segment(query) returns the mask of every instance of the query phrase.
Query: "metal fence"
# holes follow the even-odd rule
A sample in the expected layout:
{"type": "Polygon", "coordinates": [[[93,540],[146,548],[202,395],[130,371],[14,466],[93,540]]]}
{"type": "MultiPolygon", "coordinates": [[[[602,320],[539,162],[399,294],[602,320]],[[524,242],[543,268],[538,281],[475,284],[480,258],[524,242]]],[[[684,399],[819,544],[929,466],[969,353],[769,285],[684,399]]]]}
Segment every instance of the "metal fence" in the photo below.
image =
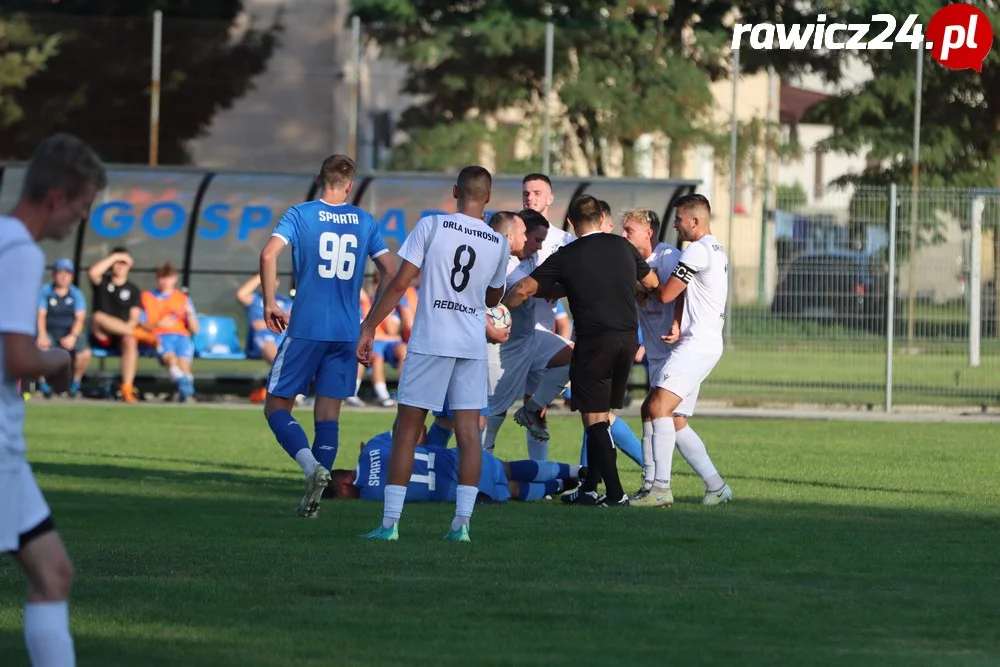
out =
{"type": "Polygon", "coordinates": [[[895,406],[975,406],[982,409],[1000,405],[1000,349],[996,292],[998,266],[996,210],[1000,192],[987,190],[924,189],[892,188],[860,188],[840,198],[825,197],[823,208],[781,199],[767,215],[765,246],[774,263],[761,273],[759,267],[733,266],[735,284],[742,270],[767,275],[757,303],[733,302],[727,324],[728,345],[722,360],[703,388],[702,396],[741,406],[800,403],[859,406],[890,410],[895,406]]]}

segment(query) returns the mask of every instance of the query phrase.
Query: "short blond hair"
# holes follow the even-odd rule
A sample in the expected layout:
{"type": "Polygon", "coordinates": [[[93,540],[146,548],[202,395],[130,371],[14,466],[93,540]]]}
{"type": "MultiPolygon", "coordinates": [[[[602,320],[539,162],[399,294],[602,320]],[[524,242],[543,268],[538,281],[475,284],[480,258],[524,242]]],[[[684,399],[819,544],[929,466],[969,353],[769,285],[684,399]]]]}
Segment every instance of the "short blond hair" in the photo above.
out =
{"type": "Polygon", "coordinates": [[[657,214],[650,209],[644,208],[627,209],[622,216],[622,225],[632,221],[651,227],[654,238],[658,238],[661,224],[660,220],[657,214]]]}

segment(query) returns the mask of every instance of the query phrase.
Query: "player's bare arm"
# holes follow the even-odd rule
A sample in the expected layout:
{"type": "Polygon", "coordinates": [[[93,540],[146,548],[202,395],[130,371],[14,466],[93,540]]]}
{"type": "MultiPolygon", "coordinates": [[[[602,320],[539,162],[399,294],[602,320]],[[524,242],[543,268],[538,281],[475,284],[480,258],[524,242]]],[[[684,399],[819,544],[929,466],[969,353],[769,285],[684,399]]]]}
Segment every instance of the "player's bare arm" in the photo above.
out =
{"type": "Polygon", "coordinates": [[[189,299],[185,308],[185,316],[186,324],[191,334],[193,335],[198,333],[200,329],[200,325],[192,303],[189,299]]]}
{"type": "Polygon", "coordinates": [[[398,305],[408,286],[419,276],[420,268],[404,259],[395,275],[384,288],[362,324],[356,352],[358,360],[361,364],[367,367],[371,365],[371,352],[373,344],[375,329],[398,305]]]}
{"type": "Polygon", "coordinates": [[[674,344],[680,339],[680,326],[685,302],[683,290],[673,302],[674,306],[673,319],[669,333],[660,337],[664,342],[670,344],[674,344]]]}
{"type": "Polygon", "coordinates": [[[508,292],[502,301],[511,311],[522,304],[529,298],[536,295],[539,290],[539,283],[529,275],[517,282],[508,292]]]}
{"type": "Polygon", "coordinates": [[[47,310],[42,308],[38,309],[37,322],[37,344],[38,348],[44,350],[51,347],[51,341],[48,336],[47,331],[47,310]]]}
{"type": "Polygon", "coordinates": [[[131,267],[133,261],[130,255],[126,253],[113,253],[91,266],[88,271],[88,276],[92,284],[97,285],[101,283],[104,275],[108,271],[118,262],[125,262],[131,267]]]}
{"type": "Polygon", "coordinates": [[[288,324],[286,315],[276,303],[277,271],[277,258],[284,249],[286,244],[284,239],[272,236],[261,252],[260,261],[260,270],[261,290],[263,298],[265,323],[268,329],[274,333],[279,334],[286,329],[288,324]]]}
{"type": "Polygon", "coordinates": [[[86,324],[87,315],[86,311],[80,311],[75,314],[74,321],[69,333],[61,340],[61,344],[68,350],[72,350],[83,331],[86,324]]]}
{"type": "Polygon", "coordinates": [[[135,306],[130,309],[128,322],[125,324],[132,329],[139,326],[139,324],[143,311],[141,307],[135,306]]]}
{"type": "Polygon", "coordinates": [[[501,301],[505,292],[505,286],[495,288],[487,287],[485,299],[487,307],[492,308],[498,305],[501,301]]]}
{"type": "Polygon", "coordinates": [[[34,336],[4,332],[3,336],[4,362],[4,372],[6,376],[27,379],[45,377],[54,391],[61,392],[67,390],[71,381],[71,356],[68,351],[60,347],[44,350],[38,349],[34,336]]]}
{"type": "Polygon", "coordinates": [[[396,263],[391,254],[387,252],[380,255],[373,260],[379,272],[379,279],[374,298],[376,302],[380,299],[383,291],[383,286],[389,283],[390,277],[396,272],[397,268],[396,263]]]}
{"type": "MultiPolygon", "coordinates": [[[[667,282],[658,288],[657,292],[657,296],[662,303],[667,304],[676,300],[683,292],[686,289],[688,282],[679,276],[676,270],[667,281],[667,282]]],[[[683,275],[690,275],[685,266],[683,275]]]]}
{"type": "Polygon", "coordinates": [[[261,283],[259,273],[246,281],[236,292],[236,299],[243,307],[248,307],[253,303],[254,295],[261,283]]]}

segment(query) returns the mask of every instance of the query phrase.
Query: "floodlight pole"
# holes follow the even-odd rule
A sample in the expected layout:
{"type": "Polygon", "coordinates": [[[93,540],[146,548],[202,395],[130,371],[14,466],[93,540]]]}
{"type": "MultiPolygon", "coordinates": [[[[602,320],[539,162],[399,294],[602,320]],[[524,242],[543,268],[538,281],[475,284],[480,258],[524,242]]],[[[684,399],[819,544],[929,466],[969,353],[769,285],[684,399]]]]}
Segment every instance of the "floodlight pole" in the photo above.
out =
{"type": "Polygon", "coordinates": [[[159,127],[160,105],[162,39],[162,11],[156,10],[153,15],[152,60],[150,108],[149,151],[148,159],[149,165],[154,166],[158,165],[159,141],[159,127]]]}
{"type": "Polygon", "coordinates": [[[546,24],[545,41],[545,70],[544,93],[544,119],[543,142],[543,156],[542,173],[550,175],[551,161],[551,97],[553,82],[554,36],[554,24],[550,22],[546,24]]]}

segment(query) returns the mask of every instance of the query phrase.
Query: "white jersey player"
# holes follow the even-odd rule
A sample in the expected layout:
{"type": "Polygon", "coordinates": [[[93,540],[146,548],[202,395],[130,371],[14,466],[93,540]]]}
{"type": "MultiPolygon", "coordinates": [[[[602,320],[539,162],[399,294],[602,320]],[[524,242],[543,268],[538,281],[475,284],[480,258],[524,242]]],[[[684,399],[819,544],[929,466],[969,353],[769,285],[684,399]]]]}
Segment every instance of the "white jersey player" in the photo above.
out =
{"type": "Polygon", "coordinates": [[[6,275],[0,286],[0,359],[3,378],[0,387],[0,408],[4,417],[0,421],[0,551],[12,554],[26,572],[29,584],[23,619],[26,644],[32,666],[75,666],[75,652],[69,624],[68,597],[73,575],[71,563],[25,456],[23,399],[18,386],[19,380],[44,376],[55,392],[65,391],[72,378],[70,353],[60,347],[43,351],[36,346],[37,298],[45,268],[45,255],[36,242],[46,238],[63,240],[80,220],[88,215],[96,193],[106,186],[105,169],[90,148],[76,137],[62,133],[42,141],[27,165],[20,198],[10,217],[0,217],[0,256],[6,275]]]}
{"type": "MultiPolygon", "coordinates": [[[[568,366],[572,351],[568,342],[551,332],[539,332],[535,327],[535,307],[529,300],[515,308],[512,314],[512,324],[508,340],[496,347],[491,347],[488,416],[483,445],[486,451],[492,452],[497,435],[505,419],[507,410],[524,395],[527,378],[533,363],[539,356],[539,347],[547,364],[568,366]],[[547,337],[538,335],[548,333],[547,337]]],[[[547,220],[537,212],[528,209],[522,211],[518,220],[524,220],[527,241],[521,253],[527,260],[517,261],[513,256],[508,266],[507,284],[508,288],[526,276],[534,269],[533,257],[549,230],[547,220]]],[[[540,447],[532,447],[529,439],[529,459],[547,460],[547,444],[543,441],[540,447]]],[[[490,224],[500,231],[496,225],[505,223],[496,214],[490,224]]]]}
{"type": "Polygon", "coordinates": [[[417,311],[398,390],[398,408],[382,525],[365,536],[371,539],[398,540],[398,524],[413,466],[414,449],[429,410],[441,411],[446,398],[454,415],[456,438],[460,452],[455,518],[445,539],[469,542],[469,524],[478,490],[482,452],[479,431],[479,413],[487,404],[488,369],[486,327],[486,309],[498,304],[504,292],[507,266],[510,254],[508,240],[483,222],[484,210],[490,199],[492,178],[483,167],[467,167],[460,172],[453,192],[458,204],[457,214],[430,216],[419,221],[399,251],[401,266],[363,323],[358,345],[358,359],[364,365],[370,364],[375,327],[394,310],[409,285],[420,276],[417,311]]]}
{"type": "MultiPolygon", "coordinates": [[[[729,502],[733,492],[716,470],[700,438],[686,422],[693,414],[700,387],[722,355],[725,305],[728,293],[728,259],[721,243],[711,235],[710,222],[711,210],[708,200],[700,194],[690,194],[677,199],[675,225],[680,240],[690,242],[680,256],[669,280],[646,299],[673,305],[672,322],[658,340],[673,345],[664,363],[650,366],[650,392],[643,406],[643,447],[652,454],[654,466],[651,484],[644,484],[636,504],[640,506],[670,506],[673,502],[670,479],[674,445],[707,485],[702,504],[711,505],[729,502]]],[[[648,352],[657,336],[655,331],[644,332],[648,352]]]]}

